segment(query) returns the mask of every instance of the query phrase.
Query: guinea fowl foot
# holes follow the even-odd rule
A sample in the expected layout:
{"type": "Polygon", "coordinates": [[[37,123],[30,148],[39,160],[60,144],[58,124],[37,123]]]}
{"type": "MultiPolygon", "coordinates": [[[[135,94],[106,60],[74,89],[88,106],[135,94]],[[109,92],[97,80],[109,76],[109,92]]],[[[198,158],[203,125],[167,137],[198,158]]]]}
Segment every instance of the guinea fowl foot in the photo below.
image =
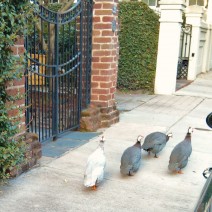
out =
{"type": "Polygon", "coordinates": [[[155,154],[154,158],[158,158],[159,157],[155,154]]]}
{"type": "Polygon", "coordinates": [[[183,170],[180,170],[176,173],[181,174],[185,174],[181,171],[183,170]]]}
{"type": "Polygon", "coordinates": [[[96,191],[97,187],[96,189],[96,185],[94,185],[93,187],[92,185],[92,190],[96,191]]]}

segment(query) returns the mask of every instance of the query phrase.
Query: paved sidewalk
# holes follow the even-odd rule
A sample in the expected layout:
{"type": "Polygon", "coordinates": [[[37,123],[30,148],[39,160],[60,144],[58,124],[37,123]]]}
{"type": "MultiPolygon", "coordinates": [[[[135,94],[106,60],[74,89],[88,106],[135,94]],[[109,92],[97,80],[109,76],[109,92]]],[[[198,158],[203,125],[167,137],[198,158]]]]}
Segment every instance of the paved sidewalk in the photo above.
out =
{"type": "Polygon", "coordinates": [[[109,212],[114,211],[119,212],[149,212],[153,211],[166,212],[190,212],[194,210],[202,189],[206,181],[202,174],[204,169],[212,166],[212,133],[205,123],[205,119],[212,109],[212,79],[206,84],[207,96],[198,92],[199,88],[199,83],[204,81],[204,78],[198,78],[195,82],[180,90],[174,95],[159,95],[119,94],[117,97],[118,107],[122,112],[120,116],[120,122],[107,129],[100,130],[104,135],[106,140],[105,147],[105,151],[107,163],[104,183],[98,187],[97,191],[92,191],[83,187],[83,177],[85,165],[88,157],[97,147],[99,138],[95,137],[76,149],[67,151],[65,154],[58,158],[49,160],[41,160],[41,164],[32,170],[9,182],[9,185],[0,188],[0,212],[57,212],[94,211],[109,212]],[[156,131],[173,132],[174,137],[168,142],[165,148],[159,155],[158,159],[153,158],[153,155],[148,156],[147,153],[142,151],[142,163],[140,169],[136,175],[132,177],[122,177],[119,171],[120,159],[124,149],[134,144],[136,139],[139,134],[146,136],[147,134],[156,131]],[[189,126],[199,129],[194,131],[192,138],[193,151],[188,164],[184,170],[182,175],[169,173],[167,168],[170,154],[174,146],[183,139],[189,126]]]}

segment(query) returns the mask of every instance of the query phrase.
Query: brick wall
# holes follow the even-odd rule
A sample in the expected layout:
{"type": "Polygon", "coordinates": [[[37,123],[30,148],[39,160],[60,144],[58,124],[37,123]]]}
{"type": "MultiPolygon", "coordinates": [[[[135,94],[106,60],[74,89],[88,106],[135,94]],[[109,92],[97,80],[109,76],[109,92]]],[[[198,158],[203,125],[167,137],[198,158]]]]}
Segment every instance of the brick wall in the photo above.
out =
{"type": "Polygon", "coordinates": [[[118,1],[116,0],[109,0],[105,1],[101,0],[96,0],[94,5],[93,14],[93,34],[92,57],[92,64],[91,87],[91,103],[100,107],[102,115],[102,126],[105,127],[109,126],[113,123],[117,122],[119,114],[116,108],[114,95],[116,90],[117,77],[118,57],[118,37],[117,33],[118,25],[118,9],[117,11],[118,1]],[[115,28],[112,27],[115,26],[115,28]]]}
{"type": "MultiPolygon", "coordinates": [[[[16,97],[18,99],[11,101],[7,102],[7,105],[9,109],[8,114],[10,118],[14,121],[18,121],[20,122],[18,126],[19,127],[19,131],[18,135],[23,134],[25,131],[25,78],[24,76],[20,79],[14,80],[7,82],[6,89],[7,94],[12,97],[16,97]]],[[[20,57],[24,52],[24,39],[19,37],[18,37],[17,41],[14,46],[11,47],[12,52],[15,57],[20,57]]],[[[24,71],[24,67],[22,69],[23,73],[24,71]]],[[[21,65],[20,67],[17,68],[21,68],[21,65]]]]}

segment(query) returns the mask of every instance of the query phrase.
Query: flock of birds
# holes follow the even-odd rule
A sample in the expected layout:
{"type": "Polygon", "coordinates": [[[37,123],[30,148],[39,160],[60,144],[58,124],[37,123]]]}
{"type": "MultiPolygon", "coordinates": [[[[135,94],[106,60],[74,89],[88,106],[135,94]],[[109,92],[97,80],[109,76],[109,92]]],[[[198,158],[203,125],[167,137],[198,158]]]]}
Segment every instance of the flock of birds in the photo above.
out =
{"type": "MultiPolygon", "coordinates": [[[[141,146],[141,142],[144,136],[139,135],[136,142],[133,146],[129,147],[122,153],[120,169],[121,174],[126,175],[133,176],[139,169],[141,162],[141,148],[149,153],[147,154],[153,153],[155,158],[158,158],[157,154],[164,148],[168,140],[172,137],[172,133],[165,134],[161,132],[153,132],[146,136],[142,145],[141,146]]],[[[91,190],[96,190],[97,185],[103,180],[104,176],[104,171],[106,163],[106,158],[104,152],[104,137],[102,137],[99,144],[98,148],[89,156],[87,162],[84,177],[84,186],[93,188],[91,190]]],[[[174,148],[171,153],[169,162],[168,169],[173,172],[182,173],[182,169],[187,165],[188,159],[192,152],[191,140],[191,136],[193,129],[189,127],[184,140],[177,144],[174,148]]]]}

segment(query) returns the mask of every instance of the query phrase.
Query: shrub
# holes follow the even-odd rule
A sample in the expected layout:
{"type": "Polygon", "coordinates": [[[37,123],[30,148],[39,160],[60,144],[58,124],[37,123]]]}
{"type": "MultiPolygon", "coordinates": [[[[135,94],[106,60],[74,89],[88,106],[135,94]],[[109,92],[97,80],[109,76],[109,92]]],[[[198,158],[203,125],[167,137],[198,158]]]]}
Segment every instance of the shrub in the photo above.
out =
{"type": "Polygon", "coordinates": [[[119,10],[120,32],[119,36],[120,50],[119,68],[118,75],[118,88],[123,89],[135,90],[142,89],[148,91],[153,91],[156,66],[157,52],[158,45],[159,25],[159,16],[143,2],[136,2],[121,2],[119,6],[119,10]]]}
{"type": "Polygon", "coordinates": [[[18,36],[23,36],[23,34],[27,33],[26,23],[26,19],[32,19],[28,18],[33,14],[30,8],[32,7],[28,0],[5,0],[0,2],[0,64],[0,179],[4,179],[9,177],[8,172],[15,166],[24,160],[24,146],[21,142],[17,142],[14,138],[14,136],[18,131],[17,125],[20,123],[11,120],[8,115],[8,111],[12,108],[8,108],[8,104],[5,104],[9,101],[17,100],[19,98],[18,96],[14,97],[8,96],[6,90],[6,82],[12,80],[22,77],[22,72],[23,66],[20,65],[23,61],[21,57],[14,57],[11,51],[11,46],[13,46],[16,41],[18,36]]]}

